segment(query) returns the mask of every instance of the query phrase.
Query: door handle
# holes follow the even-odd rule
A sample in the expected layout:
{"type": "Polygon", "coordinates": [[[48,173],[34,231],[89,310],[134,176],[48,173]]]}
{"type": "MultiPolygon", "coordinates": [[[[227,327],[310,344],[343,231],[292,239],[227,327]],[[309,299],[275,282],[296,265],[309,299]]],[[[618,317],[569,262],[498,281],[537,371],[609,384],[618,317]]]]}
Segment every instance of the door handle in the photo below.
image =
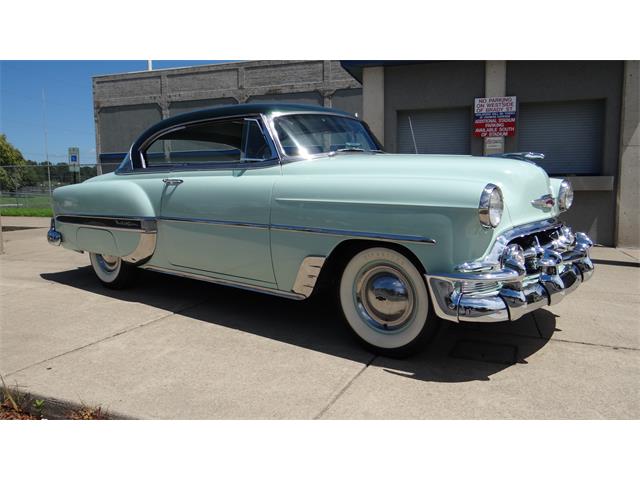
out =
{"type": "Polygon", "coordinates": [[[183,181],[182,179],[174,178],[164,178],[163,181],[166,185],[172,186],[176,186],[184,182],[183,181]]]}

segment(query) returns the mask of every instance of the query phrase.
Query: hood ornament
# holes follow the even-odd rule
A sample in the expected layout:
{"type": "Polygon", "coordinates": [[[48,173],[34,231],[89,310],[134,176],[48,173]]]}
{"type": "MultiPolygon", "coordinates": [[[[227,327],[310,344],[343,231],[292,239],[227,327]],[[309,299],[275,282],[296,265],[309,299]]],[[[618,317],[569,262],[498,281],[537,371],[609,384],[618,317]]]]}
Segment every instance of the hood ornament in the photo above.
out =
{"type": "Polygon", "coordinates": [[[544,209],[548,209],[552,208],[555,204],[555,200],[553,196],[549,194],[546,194],[537,199],[531,201],[531,203],[534,207],[544,209]]]}

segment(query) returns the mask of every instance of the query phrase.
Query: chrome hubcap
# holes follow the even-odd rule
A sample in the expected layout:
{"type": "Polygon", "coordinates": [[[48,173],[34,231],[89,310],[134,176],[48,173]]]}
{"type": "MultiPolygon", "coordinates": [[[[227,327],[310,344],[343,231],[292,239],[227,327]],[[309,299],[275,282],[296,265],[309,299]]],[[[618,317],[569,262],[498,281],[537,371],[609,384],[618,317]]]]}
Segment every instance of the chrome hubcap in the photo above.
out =
{"type": "Polygon", "coordinates": [[[400,329],[412,320],[415,307],[415,295],[411,283],[401,271],[389,265],[378,265],[371,268],[363,270],[356,279],[354,292],[358,311],[362,319],[374,328],[387,331],[400,329]]]}
{"type": "Polygon", "coordinates": [[[119,257],[106,255],[97,255],[96,257],[98,261],[100,268],[106,272],[112,272],[116,270],[118,266],[120,261],[119,257]]]}

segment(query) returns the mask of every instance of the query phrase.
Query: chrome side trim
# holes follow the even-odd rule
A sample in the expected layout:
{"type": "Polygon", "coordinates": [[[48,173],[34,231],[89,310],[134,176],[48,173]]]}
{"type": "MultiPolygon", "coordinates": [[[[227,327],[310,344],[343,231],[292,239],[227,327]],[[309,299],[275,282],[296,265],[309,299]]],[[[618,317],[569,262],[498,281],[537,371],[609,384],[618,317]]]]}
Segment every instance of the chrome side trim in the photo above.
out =
{"type": "Polygon", "coordinates": [[[114,216],[102,216],[79,214],[71,215],[59,215],[55,217],[56,222],[64,223],[81,226],[118,231],[152,233],[158,231],[155,217],[114,216]]]}
{"type": "Polygon", "coordinates": [[[140,234],[138,244],[133,252],[128,255],[122,257],[123,260],[131,263],[138,264],[146,262],[154,253],[156,246],[157,232],[145,232],[140,234]]]}
{"type": "Polygon", "coordinates": [[[308,256],[301,263],[292,291],[302,295],[307,299],[312,293],[325,261],[326,257],[322,256],[308,256]]]}
{"type": "Polygon", "coordinates": [[[141,268],[171,275],[198,280],[221,285],[235,287],[241,289],[259,293],[263,293],[286,298],[296,300],[304,300],[306,296],[293,292],[289,292],[278,290],[273,288],[258,286],[248,284],[225,279],[215,278],[203,275],[167,269],[161,267],[149,266],[142,266],[141,268]]]}
{"type": "Polygon", "coordinates": [[[353,238],[374,240],[426,244],[436,244],[435,240],[430,238],[415,235],[393,234],[332,229],[299,226],[279,224],[271,224],[244,222],[195,218],[173,217],[162,216],[157,219],[163,221],[210,224],[215,225],[234,227],[268,229],[282,231],[290,231],[337,236],[344,236],[353,238]]]}
{"type": "Polygon", "coordinates": [[[272,230],[287,231],[294,231],[306,233],[319,234],[337,236],[344,236],[361,239],[414,243],[427,244],[436,245],[436,240],[430,238],[415,235],[393,234],[344,230],[295,226],[279,224],[274,224],[270,226],[272,230]]]}
{"type": "Polygon", "coordinates": [[[157,234],[157,222],[155,218],[143,217],[115,216],[68,215],[58,215],[54,221],[52,218],[52,230],[55,226],[55,222],[65,223],[78,226],[103,230],[140,233],[138,243],[134,251],[127,255],[121,258],[125,261],[139,265],[147,261],[153,254],[156,248],[157,234]]]}
{"type": "Polygon", "coordinates": [[[216,220],[200,218],[171,217],[167,216],[161,216],[157,219],[163,221],[190,223],[196,223],[217,225],[234,227],[257,228],[267,229],[269,226],[268,224],[247,222],[228,221],[222,220],[216,220]]]}

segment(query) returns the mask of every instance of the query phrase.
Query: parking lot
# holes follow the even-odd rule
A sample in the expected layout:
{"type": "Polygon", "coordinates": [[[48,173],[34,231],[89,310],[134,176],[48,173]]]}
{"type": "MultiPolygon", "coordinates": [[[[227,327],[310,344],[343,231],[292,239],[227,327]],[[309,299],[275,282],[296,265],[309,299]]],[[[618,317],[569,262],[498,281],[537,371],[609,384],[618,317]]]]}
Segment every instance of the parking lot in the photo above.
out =
{"type": "Polygon", "coordinates": [[[100,286],[89,266],[88,256],[49,246],[45,238],[48,219],[4,218],[5,255],[0,256],[0,372],[9,386],[19,386],[37,396],[78,404],[98,405],[118,416],[138,418],[317,419],[636,419],[640,417],[640,259],[638,251],[594,247],[595,277],[561,303],[509,324],[482,325],[445,323],[429,349],[407,360],[391,360],[365,352],[349,334],[338,314],[326,301],[298,302],[142,271],[137,288],[117,292],[100,286]]]}

